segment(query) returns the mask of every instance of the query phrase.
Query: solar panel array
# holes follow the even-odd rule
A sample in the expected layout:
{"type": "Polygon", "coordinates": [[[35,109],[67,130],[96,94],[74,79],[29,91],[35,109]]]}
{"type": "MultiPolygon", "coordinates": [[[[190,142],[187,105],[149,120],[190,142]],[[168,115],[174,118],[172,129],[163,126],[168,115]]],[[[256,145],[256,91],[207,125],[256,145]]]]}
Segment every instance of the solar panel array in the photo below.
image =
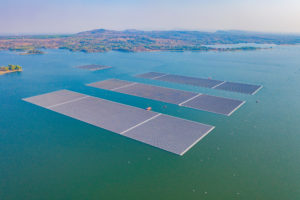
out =
{"type": "Polygon", "coordinates": [[[57,91],[24,99],[26,101],[53,111],[73,118],[108,130],[133,139],[165,150],[179,155],[183,155],[186,152],[206,135],[214,128],[213,126],[199,123],[170,116],[122,104],[66,90],[57,91]]]}
{"type": "Polygon", "coordinates": [[[116,79],[111,79],[89,84],[88,85],[96,88],[105,89],[117,92],[136,96],[155,100],[165,102],[196,109],[226,115],[230,115],[238,108],[244,103],[244,101],[214,96],[192,92],[173,89],[134,82],[124,81],[116,79]]]}
{"type": "Polygon", "coordinates": [[[147,79],[153,79],[161,81],[171,82],[176,83],[190,85],[215,89],[228,91],[241,93],[254,95],[258,90],[262,88],[262,86],[260,85],[256,85],[240,83],[229,82],[217,80],[191,77],[179,75],[167,74],[155,72],[149,72],[142,74],[136,76],[139,77],[147,79]]]}
{"type": "MultiPolygon", "coordinates": [[[[24,99],[23,100],[67,116],[119,134],[164,150],[180,155],[185,153],[212,130],[213,126],[187,120],[175,117],[106,100],[67,90],[61,90],[24,99]]],[[[202,94],[194,92],[186,91],[122,80],[114,79],[110,79],[89,84],[88,86],[155,100],[195,109],[221,114],[229,116],[235,111],[242,106],[245,102],[239,100],[202,94]]],[[[191,77],[154,72],[148,72],[137,76],[142,78],[183,84],[248,94],[254,94],[263,86],[208,79],[191,77]]],[[[84,69],[95,70],[103,69],[110,67],[95,65],[90,65],[79,67],[84,69]]]]}

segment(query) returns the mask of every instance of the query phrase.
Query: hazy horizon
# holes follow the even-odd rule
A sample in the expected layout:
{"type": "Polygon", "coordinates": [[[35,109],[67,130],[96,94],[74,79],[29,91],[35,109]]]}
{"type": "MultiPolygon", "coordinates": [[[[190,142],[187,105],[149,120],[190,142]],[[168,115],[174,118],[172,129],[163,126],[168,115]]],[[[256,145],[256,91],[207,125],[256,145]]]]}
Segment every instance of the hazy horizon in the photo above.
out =
{"type": "Polygon", "coordinates": [[[187,0],[183,3],[178,0],[165,0],[161,2],[157,0],[129,0],[125,2],[120,0],[112,0],[108,2],[101,0],[72,0],[54,0],[50,2],[46,1],[28,0],[24,1],[16,0],[3,0],[1,4],[1,10],[0,15],[1,19],[6,19],[0,21],[0,35],[23,34],[67,34],[102,28],[112,30],[123,30],[127,29],[148,30],[192,30],[213,32],[219,30],[239,30],[270,33],[279,33],[300,34],[300,26],[297,26],[300,15],[300,2],[296,0],[246,0],[242,2],[235,0],[213,0],[209,1],[203,0],[187,0]]]}
{"type": "Polygon", "coordinates": [[[76,34],[82,32],[96,30],[102,29],[112,31],[126,31],[130,30],[143,31],[196,31],[203,32],[214,33],[220,31],[231,32],[235,32],[259,34],[263,34],[288,35],[300,35],[300,32],[267,32],[261,31],[241,30],[206,30],[186,29],[179,29],[181,28],[173,29],[151,29],[147,30],[143,29],[109,29],[101,27],[96,28],[87,30],[83,30],[75,32],[30,32],[8,33],[4,33],[0,32],[0,36],[20,36],[25,35],[23,36],[29,35],[27,36],[34,35],[67,35],[76,34]]]}

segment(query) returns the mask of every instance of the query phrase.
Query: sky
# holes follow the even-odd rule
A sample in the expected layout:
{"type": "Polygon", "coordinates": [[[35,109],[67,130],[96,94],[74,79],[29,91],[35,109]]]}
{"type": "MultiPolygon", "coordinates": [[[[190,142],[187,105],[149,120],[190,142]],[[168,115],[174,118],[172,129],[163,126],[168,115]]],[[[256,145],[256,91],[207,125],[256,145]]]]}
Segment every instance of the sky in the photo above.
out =
{"type": "Polygon", "coordinates": [[[145,30],[196,30],[205,31],[228,30],[240,30],[281,33],[300,33],[300,0],[0,0],[0,34],[22,34],[73,33],[100,28],[116,30],[134,29],[145,30]]]}

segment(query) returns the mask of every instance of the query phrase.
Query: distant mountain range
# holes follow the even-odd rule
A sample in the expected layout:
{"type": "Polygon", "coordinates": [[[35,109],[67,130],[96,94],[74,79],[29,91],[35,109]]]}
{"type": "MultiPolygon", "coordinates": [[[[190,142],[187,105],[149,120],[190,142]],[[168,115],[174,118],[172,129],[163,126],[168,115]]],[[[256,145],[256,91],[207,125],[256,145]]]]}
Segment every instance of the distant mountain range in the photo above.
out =
{"type": "Polygon", "coordinates": [[[211,32],[189,31],[152,31],[130,30],[118,31],[102,29],[98,29],[94,30],[67,35],[35,35],[13,36],[4,36],[0,37],[0,49],[5,50],[29,50],[41,48],[53,48],[68,49],[71,51],[96,52],[102,52],[114,50],[131,52],[140,51],[207,51],[211,50],[222,51],[251,50],[260,49],[253,47],[231,48],[217,48],[207,47],[203,45],[224,44],[253,43],[262,44],[296,44],[300,43],[300,35],[282,34],[276,34],[249,32],[243,31],[223,31],[211,32]]]}

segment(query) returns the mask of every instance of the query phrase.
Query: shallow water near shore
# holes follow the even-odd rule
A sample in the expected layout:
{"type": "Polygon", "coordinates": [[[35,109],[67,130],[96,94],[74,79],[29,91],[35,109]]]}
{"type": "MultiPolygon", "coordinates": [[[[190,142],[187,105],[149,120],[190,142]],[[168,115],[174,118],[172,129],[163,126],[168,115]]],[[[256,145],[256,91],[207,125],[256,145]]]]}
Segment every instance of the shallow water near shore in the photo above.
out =
{"type": "Polygon", "coordinates": [[[223,199],[269,200],[280,199],[300,199],[300,126],[299,122],[300,116],[300,46],[274,46],[269,50],[226,52],[158,52],[128,53],[114,52],[89,54],[62,50],[47,50],[45,55],[18,55],[11,52],[0,51],[0,65],[17,64],[23,66],[23,72],[0,75],[0,200],[69,199],[143,199],[147,200],[160,199],[206,199],[210,200],[223,199]],[[24,98],[61,89],[66,89],[134,106],[142,108],[152,107],[154,111],[215,126],[217,127],[182,157],[121,136],[105,130],[22,101],[24,98]],[[243,100],[247,103],[229,117],[203,111],[199,111],[178,106],[89,87],[85,84],[110,78],[114,78],[145,83],[243,100]],[[134,78],[135,74],[153,71],[255,84],[260,84],[264,86],[256,95],[248,95],[185,85],[134,78]],[[112,66],[112,68],[93,72],[75,67],[79,65],[95,64],[112,66]]]}

